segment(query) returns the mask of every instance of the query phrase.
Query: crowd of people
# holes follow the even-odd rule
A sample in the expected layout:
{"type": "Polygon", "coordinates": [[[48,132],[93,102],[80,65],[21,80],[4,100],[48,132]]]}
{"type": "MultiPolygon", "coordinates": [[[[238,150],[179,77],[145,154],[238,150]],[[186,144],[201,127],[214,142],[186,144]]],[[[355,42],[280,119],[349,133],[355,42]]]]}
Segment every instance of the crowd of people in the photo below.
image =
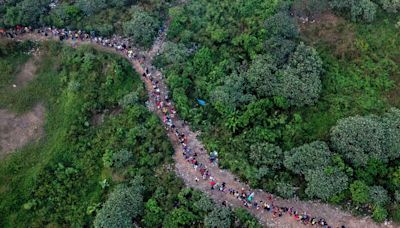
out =
{"type": "MultiPolygon", "coordinates": [[[[151,84],[150,99],[157,110],[162,116],[162,120],[166,129],[172,134],[174,134],[182,149],[182,154],[185,160],[190,163],[194,170],[199,173],[203,181],[208,181],[211,191],[219,191],[230,195],[241,201],[243,207],[256,210],[271,213],[274,218],[278,218],[287,215],[305,225],[313,225],[325,228],[334,228],[327,224],[325,219],[311,216],[304,212],[300,212],[291,207],[282,207],[274,205],[272,195],[266,199],[258,201],[254,201],[255,192],[242,188],[239,190],[229,187],[227,183],[216,179],[212,174],[207,165],[216,164],[218,160],[216,152],[210,153],[208,159],[210,164],[205,164],[199,161],[198,157],[199,155],[195,150],[188,145],[188,138],[183,128],[177,127],[177,114],[175,106],[170,98],[166,88],[162,82],[162,75],[151,66],[151,59],[144,54],[137,54],[139,50],[132,46],[130,40],[119,36],[115,36],[108,38],[98,36],[94,33],[88,33],[81,31],[72,31],[64,29],[49,28],[33,29],[30,27],[25,27],[17,26],[16,28],[8,30],[0,29],[0,35],[15,39],[19,35],[25,33],[35,33],[50,39],[57,39],[61,41],[70,40],[73,46],[78,42],[88,42],[97,44],[105,47],[112,48],[122,53],[130,60],[139,62],[143,70],[142,77],[151,84]]],[[[196,176],[194,178],[195,182],[202,181],[196,176]]],[[[161,28],[160,33],[164,32],[165,28],[161,28]]],[[[227,202],[224,200],[223,205],[227,206],[227,202]]],[[[345,228],[345,226],[340,227],[345,228]]]]}

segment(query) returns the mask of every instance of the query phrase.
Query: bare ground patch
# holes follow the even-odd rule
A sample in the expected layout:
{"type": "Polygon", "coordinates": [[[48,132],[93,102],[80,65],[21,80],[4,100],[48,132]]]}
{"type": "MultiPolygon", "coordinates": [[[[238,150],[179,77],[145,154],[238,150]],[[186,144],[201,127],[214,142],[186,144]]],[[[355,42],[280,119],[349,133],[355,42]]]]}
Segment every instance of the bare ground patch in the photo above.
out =
{"type": "Polygon", "coordinates": [[[336,15],[332,12],[328,11],[318,17],[314,20],[310,21],[308,20],[306,21],[301,18],[297,18],[297,20],[299,27],[304,39],[313,46],[319,44],[327,45],[332,51],[336,56],[341,57],[350,56],[355,57],[359,55],[357,50],[356,43],[356,36],[354,30],[354,26],[349,23],[344,19],[336,15]]]}
{"type": "Polygon", "coordinates": [[[16,74],[15,82],[13,85],[14,88],[19,88],[25,86],[36,77],[36,73],[41,57],[39,50],[35,50],[32,57],[21,67],[21,69],[17,75],[16,74]]]}
{"type": "Polygon", "coordinates": [[[32,141],[37,140],[42,136],[44,132],[43,128],[45,116],[45,110],[44,105],[38,104],[30,111],[22,115],[18,116],[16,114],[4,109],[0,109],[0,159],[4,158],[6,155],[11,153],[17,149],[22,147],[28,143],[32,141]]]}

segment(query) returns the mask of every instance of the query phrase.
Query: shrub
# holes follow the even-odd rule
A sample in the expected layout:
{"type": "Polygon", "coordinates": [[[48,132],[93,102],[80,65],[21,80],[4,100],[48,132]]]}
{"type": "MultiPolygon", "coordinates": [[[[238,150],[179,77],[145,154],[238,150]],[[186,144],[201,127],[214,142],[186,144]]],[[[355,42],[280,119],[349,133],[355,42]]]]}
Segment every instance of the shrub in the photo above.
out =
{"type": "Polygon", "coordinates": [[[388,215],[388,214],[387,210],[383,207],[379,205],[374,208],[372,218],[377,222],[381,222],[385,221],[388,215]]]}
{"type": "Polygon", "coordinates": [[[117,186],[114,190],[110,195],[103,207],[96,216],[94,223],[95,228],[107,228],[132,227],[132,219],[138,218],[143,212],[143,185],[143,177],[136,177],[132,182],[130,186],[124,185],[117,186]]]}
{"type": "Polygon", "coordinates": [[[357,204],[364,204],[368,202],[369,200],[369,188],[364,182],[357,180],[350,185],[350,189],[352,197],[353,202],[357,204]]]}
{"type": "Polygon", "coordinates": [[[148,13],[137,7],[134,7],[131,9],[132,19],[124,23],[123,22],[123,26],[124,34],[132,38],[133,42],[141,46],[148,47],[151,45],[157,33],[157,30],[159,26],[159,22],[158,19],[148,13]]]}
{"type": "Polygon", "coordinates": [[[295,188],[290,184],[286,182],[278,182],[276,187],[276,191],[278,194],[280,196],[284,198],[293,198],[295,194],[295,188]]]}
{"type": "Polygon", "coordinates": [[[305,191],[307,195],[312,198],[315,197],[326,201],[335,195],[340,193],[348,188],[348,178],[346,174],[339,170],[335,168],[329,170],[328,169],[322,170],[323,169],[309,170],[305,177],[307,183],[307,187],[305,191]]]}

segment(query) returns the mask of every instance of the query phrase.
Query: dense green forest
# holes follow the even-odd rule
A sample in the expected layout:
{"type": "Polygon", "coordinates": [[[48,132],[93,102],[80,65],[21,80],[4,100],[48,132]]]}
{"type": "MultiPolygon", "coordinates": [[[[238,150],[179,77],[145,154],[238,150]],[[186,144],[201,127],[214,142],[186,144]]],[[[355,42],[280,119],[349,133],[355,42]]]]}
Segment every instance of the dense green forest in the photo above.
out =
{"type": "Polygon", "coordinates": [[[175,176],[172,167],[172,148],[157,117],[148,111],[144,105],[146,93],[142,82],[127,60],[115,55],[100,52],[88,46],[75,49],[56,43],[35,44],[30,42],[18,43],[1,41],[0,46],[0,66],[2,89],[0,96],[0,107],[22,113],[30,109],[39,102],[44,104],[47,111],[46,115],[45,136],[39,143],[30,144],[11,156],[0,162],[0,227],[89,226],[94,223],[94,227],[132,227],[132,222],[143,227],[175,227],[189,225],[203,226],[204,222],[219,223],[223,226],[258,227],[258,222],[243,210],[231,211],[216,205],[207,197],[201,193],[184,187],[183,181],[175,176]],[[17,68],[29,58],[28,51],[38,44],[43,54],[36,79],[20,90],[10,90],[17,68]],[[95,122],[97,115],[103,115],[104,123],[95,122]]]}
{"type": "Polygon", "coordinates": [[[400,220],[398,173],[399,167],[399,110],[390,107],[398,107],[398,89],[400,53],[399,5],[397,1],[305,1],[301,0],[290,2],[268,0],[258,1],[210,1],[200,0],[170,9],[169,14],[173,18],[168,35],[169,40],[163,54],[158,57],[155,63],[164,70],[175,101],[181,116],[203,131],[203,140],[209,149],[219,151],[221,155],[221,165],[233,171],[252,185],[288,197],[314,198],[345,206],[351,200],[350,209],[358,208],[357,213],[363,213],[373,209],[373,218],[382,222],[390,212],[396,221],[400,220]],[[196,98],[207,100],[207,106],[197,105],[196,98]]]}
{"type": "MultiPolygon", "coordinates": [[[[261,188],[287,198],[316,199],[343,206],[357,214],[370,214],[379,223],[388,218],[400,223],[400,103],[399,99],[400,67],[400,4],[398,0],[198,0],[179,5],[177,1],[147,0],[94,0],[60,1],[53,5],[51,0],[12,0],[0,5],[0,27],[27,26],[52,26],[84,30],[106,36],[117,34],[128,36],[139,47],[149,48],[164,20],[172,18],[164,52],[153,62],[165,75],[180,116],[202,131],[202,139],[209,151],[219,151],[221,167],[229,169],[252,186],[261,188]],[[206,100],[206,106],[197,105],[196,98],[206,100]]],[[[241,211],[236,213],[212,211],[208,200],[198,192],[187,189],[168,169],[173,151],[158,122],[144,107],[145,93],[138,77],[126,62],[116,57],[85,47],[76,51],[51,43],[45,45],[47,52],[39,77],[24,89],[13,94],[5,90],[0,90],[0,105],[16,112],[24,112],[40,101],[45,101],[47,110],[46,138],[39,144],[30,145],[0,164],[0,183],[10,183],[10,187],[0,186],[0,226],[21,225],[86,225],[107,226],[111,223],[124,225],[130,217],[141,226],[153,227],[162,224],[167,227],[197,223],[201,226],[205,217],[229,215],[228,223],[238,220],[249,226],[256,223],[241,211]],[[94,126],[90,118],[104,111],[106,118],[102,125],[94,126]],[[117,208],[124,213],[114,215],[111,208],[117,208]],[[190,196],[199,204],[191,204],[186,201],[190,196]],[[154,173],[170,173],[166,176],[150,175],[154,173]],[[114,109],[121,113],[112,116],[114,109]]],[[[12,82],[10,76],[29,56],[23,52],[35,44],[29,43],[18,44],[6,43],[0,48],[1,59],[0,86],[12,82]]]]}

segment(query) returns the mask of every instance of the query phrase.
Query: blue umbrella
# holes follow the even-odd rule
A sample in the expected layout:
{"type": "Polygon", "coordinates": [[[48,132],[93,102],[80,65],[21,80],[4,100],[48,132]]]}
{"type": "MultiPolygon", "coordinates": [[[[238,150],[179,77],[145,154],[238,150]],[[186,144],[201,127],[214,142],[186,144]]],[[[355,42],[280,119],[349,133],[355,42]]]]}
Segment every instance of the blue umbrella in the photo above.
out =
{"type": "Polygon", "coordinates": [[[203,100],[196,98],[196,99],[199,104],[199,105],[204,106],[206,105],[206,102],[203,100]]]}

